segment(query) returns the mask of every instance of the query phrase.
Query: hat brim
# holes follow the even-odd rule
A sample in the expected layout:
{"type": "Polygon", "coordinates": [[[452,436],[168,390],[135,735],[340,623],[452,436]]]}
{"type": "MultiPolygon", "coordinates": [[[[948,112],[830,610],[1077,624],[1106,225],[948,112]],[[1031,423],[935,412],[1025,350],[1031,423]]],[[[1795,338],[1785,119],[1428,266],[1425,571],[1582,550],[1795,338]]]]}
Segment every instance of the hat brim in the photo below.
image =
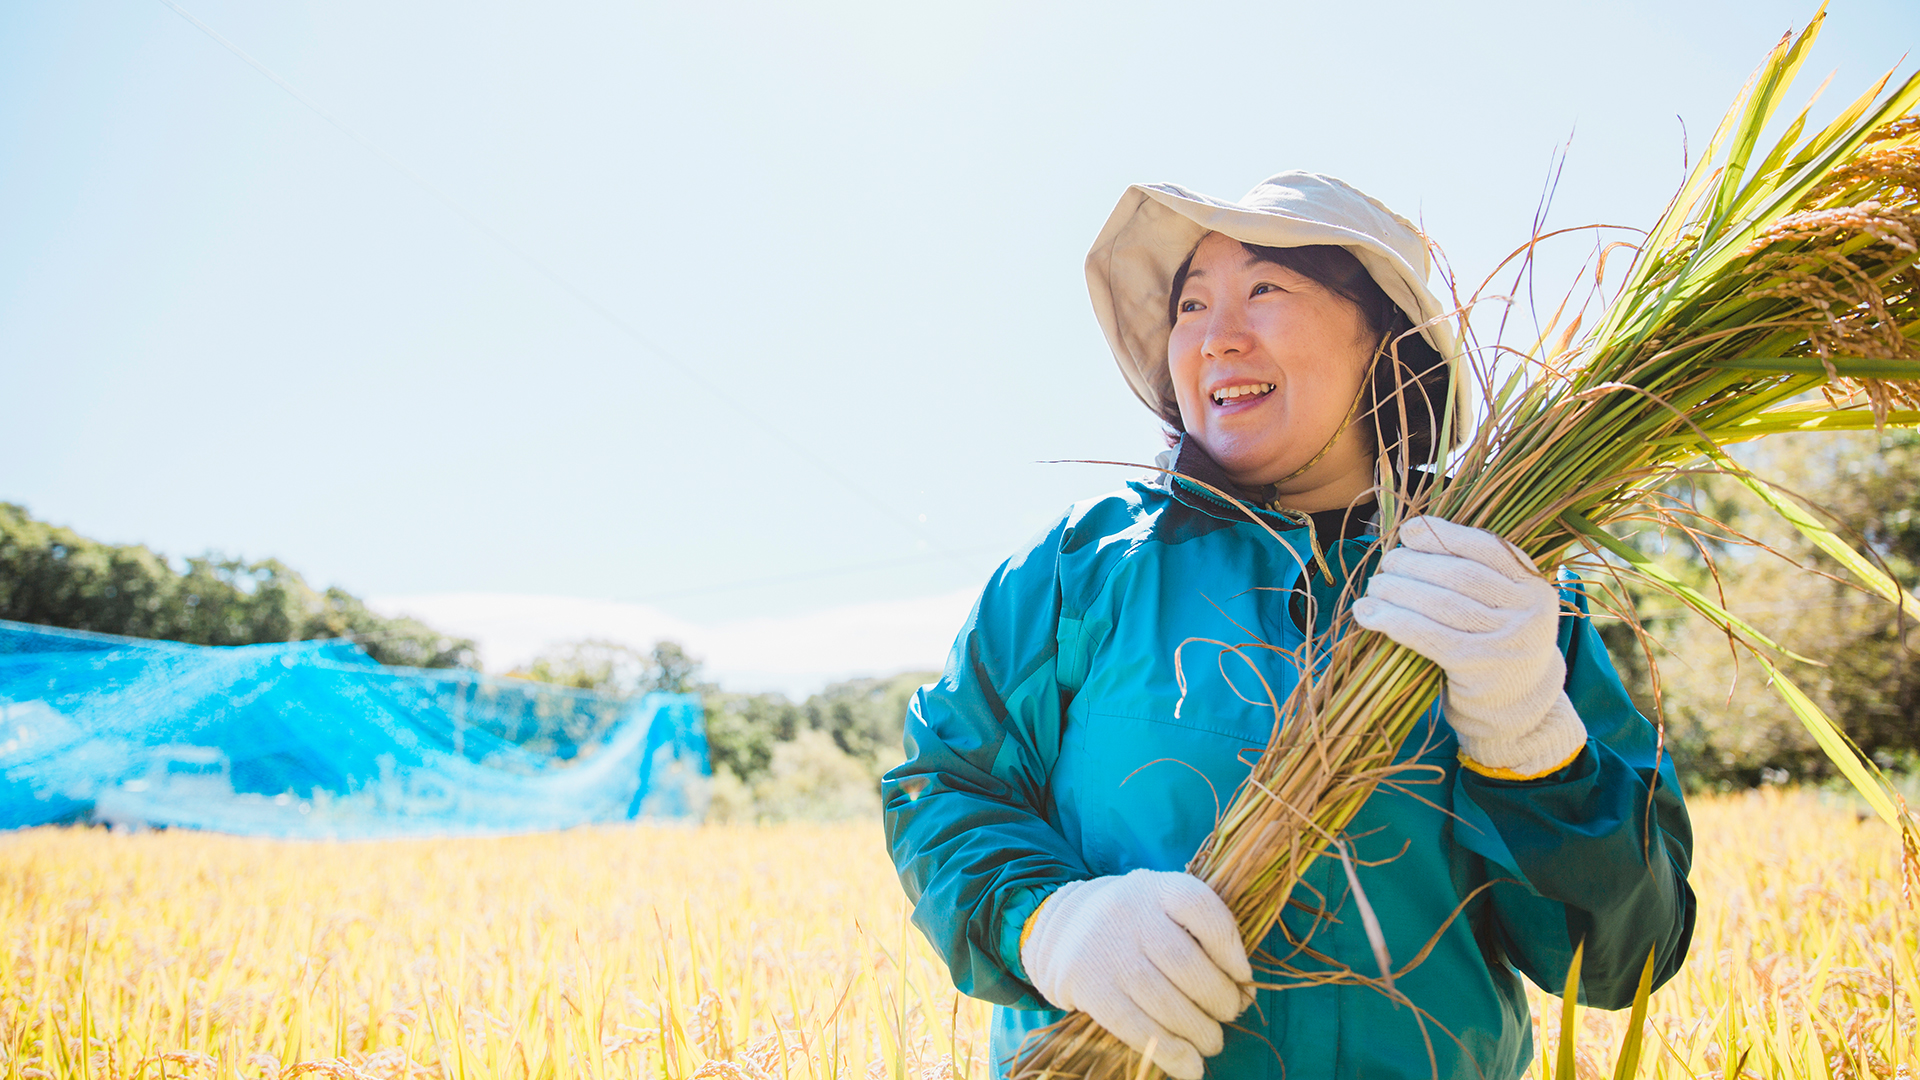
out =
{"type": "Polygon", "coordinates": [[[1167,361],[1170,295],[1174,274],[1206,233],[1217,232],[1246,243],[1272,247],[1332,245],[1348,249],[1458,376],[1459,350],[1445,309],[1426,285],[1429,265],[1424,238],[1411,224],[1368,196],[1333,178],[1305,173],[1282,173],[1259,186],[1241,203],[1227,203],[1168,184],[1134,185],[1123,195],[1087,256],[1086,271],[1093,307],[1123,376],[1140,399],[1159,416],[1177,410],[1167,361]]]}

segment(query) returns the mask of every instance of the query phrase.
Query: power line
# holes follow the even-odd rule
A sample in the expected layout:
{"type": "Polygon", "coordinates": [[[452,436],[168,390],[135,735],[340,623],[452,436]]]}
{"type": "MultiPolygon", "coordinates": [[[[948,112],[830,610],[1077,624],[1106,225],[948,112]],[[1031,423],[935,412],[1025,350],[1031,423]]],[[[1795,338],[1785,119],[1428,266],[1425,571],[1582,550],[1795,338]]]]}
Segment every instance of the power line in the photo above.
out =
{"type": "MultiPolygon", "coordinates": [[[[294,85],[172,0],[158,1],[276,84],[283,91],[360,146],[431,195],[438,202],[628,338],[651,357],[701,389],[717,396],[738,397],[731,389],[723,396],[721,388],[525,249],[475,215],[427,179],[300,92],[294,85]]],[[[924,533],[918,522],[836,468],[800,441],[751,409],[736,405],[735,410],[764,434],[808,463],[819,475],[832,480],[890,520],[927,542],[941,558],[958,561],[961,556],[924,533]]]]}

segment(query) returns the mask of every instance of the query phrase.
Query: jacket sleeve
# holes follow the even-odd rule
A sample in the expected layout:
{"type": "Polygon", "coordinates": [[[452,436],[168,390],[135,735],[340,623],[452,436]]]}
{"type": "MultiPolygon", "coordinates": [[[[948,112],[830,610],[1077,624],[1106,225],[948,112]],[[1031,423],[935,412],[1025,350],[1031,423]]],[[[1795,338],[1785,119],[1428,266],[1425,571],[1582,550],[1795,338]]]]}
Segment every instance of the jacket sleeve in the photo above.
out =
{"type": "Polygon", "coordinates": [[[1691,859],[1692,831],[1671,759],[1660,749],[1654,727],[1635,709],[1590,621],[1584,594],[1576,586],[1565,594],[1574,611],[1561,617],[1560,643],[1567,660],[1567,693],[1590,735],[1582,754],[1559,772],[1534,780],[1506,781],[1460,769],[1455,780],[1456,838],[1487,861],[1492,885],[1482,930],[1493,937],[1510,962],[1536,984],[1556,993],[1564,984],[1575,946],[1584,942],[1580,1001],[1599,1008],[1616,1009],[1630,1005],[1650,949],[1655,956],[1655,986],[1675,974],[1685,956],[1695,919],[1695,897],[1686,879],[1691,859]]]}
{"type": "Polygon", "coordinates": [[[1059,751],[1065,694],[1057,679],[1061,601],[1058,558],[1072,531],[1064,520],[1026,552],[1003,565],[987,585],[955,643],[940,680],[916,692],[904,723],[907,760],[884,777],[881,784],[887,842],[918,926],[947,964],[958,990],[976,997],[1022,1008],[1049,1008],[1028,982],[1018,954],[1021,928],[1047,895],[1068,881],[1092,877],[1077,853],[1045,816],[1049,776],[1059,751]]]}

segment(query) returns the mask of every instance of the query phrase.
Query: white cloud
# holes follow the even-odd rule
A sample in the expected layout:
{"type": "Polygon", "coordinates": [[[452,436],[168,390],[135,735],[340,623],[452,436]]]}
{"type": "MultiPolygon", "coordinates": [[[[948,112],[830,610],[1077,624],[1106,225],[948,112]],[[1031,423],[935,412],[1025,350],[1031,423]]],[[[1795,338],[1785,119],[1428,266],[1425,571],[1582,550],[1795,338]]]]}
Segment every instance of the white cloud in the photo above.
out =
{"type": "Polygon", "coordinates": [[[706,676],[731,690],[778,690],[798,699],[840,679],[940,668],[976,596],[968,590],[936,596],[835,607],[793,616],[753,618],[709,625],[682,621],[646,605],[567,597],[485,593],[445,593],[373,598],[370,604],[382,613],[411,615],[445,632],[475,639],[488,670],[499,671],[530,659],[549,646],[590,637],[609,639],[644,648],[665,637],[678,641],[706,663],[706,676]]]}

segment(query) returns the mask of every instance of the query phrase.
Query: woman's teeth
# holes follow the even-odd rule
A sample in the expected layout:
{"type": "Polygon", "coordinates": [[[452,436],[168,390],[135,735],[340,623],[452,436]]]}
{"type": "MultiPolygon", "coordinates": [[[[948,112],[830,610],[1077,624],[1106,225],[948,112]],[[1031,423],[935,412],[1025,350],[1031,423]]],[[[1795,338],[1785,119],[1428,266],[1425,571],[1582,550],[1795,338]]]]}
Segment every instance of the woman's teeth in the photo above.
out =
{"type": "Polygon", "coordinates": [[[1216,405],[1223,405],[1243,397],[1263,395],[1272,391],[1276,384],[1266,383],[1258,383],[1227,387],[1214,391],[1211,396],[1216,405]]]}

